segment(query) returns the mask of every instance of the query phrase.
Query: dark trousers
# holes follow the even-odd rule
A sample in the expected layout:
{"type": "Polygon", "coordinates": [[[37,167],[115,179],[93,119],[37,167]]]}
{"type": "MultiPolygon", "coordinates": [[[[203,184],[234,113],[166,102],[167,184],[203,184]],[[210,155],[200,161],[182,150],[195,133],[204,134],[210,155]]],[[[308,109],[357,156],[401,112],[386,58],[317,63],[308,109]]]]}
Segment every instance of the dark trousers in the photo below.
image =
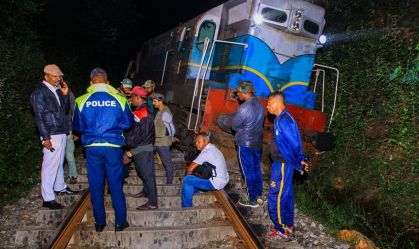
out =
{"type": "Polygon", "coordinates": [[[143,183],[143,188],[141,192],[148,197],[148,202],[150,205],[157,206],[157,193],[156,180],[155,171],[154,158],[153,151],[143,151],[145,152],[140,152],[134,155],[134,160],[135,166],[138,176],[142,179],[143,183]]]}
{"type": "Polygon", "coordinates": [[[104,180],[106,175],[108,182],[112,199],[112,203],[115,211],[115,224],[120,225],[125,224],[127,212],[126,209],[126,202],[123,190],[123,176],[122,149],[115,147],[97,147],[93,146],[86,149],[88,177],[91,199],[93,206],[93,212],[96,224],[106,224],[106,218],[104,202],[104,180]]]}
{"type": "Polygon", "coordinates": [[[170,147],[168,146],[161,146],[155,148],[160,157],[165,168],[166,174],[166,184],[172,184],[173,182],[173,166],[171,160],[171,154],[170,147]]]}
{"type": "Polygon", "coordinates": [[[261,167],[260,163],[261,157],[261,149],[254,149],[242,146],[238,146],[238,152],[239,162],[241,166],[247,188],[248,193],[250,201],[256,201],[257,197],[262,195],[263,187],[263,183],[261,167]]]}

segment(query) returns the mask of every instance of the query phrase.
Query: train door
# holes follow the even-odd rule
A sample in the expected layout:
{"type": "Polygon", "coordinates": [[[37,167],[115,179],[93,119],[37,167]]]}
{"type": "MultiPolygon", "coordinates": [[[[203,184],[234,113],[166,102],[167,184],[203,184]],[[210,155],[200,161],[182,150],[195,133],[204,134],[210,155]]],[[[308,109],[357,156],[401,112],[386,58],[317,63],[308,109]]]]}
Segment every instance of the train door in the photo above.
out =
{"type": "Polygon", "coordinates": [[[198,75],[199,68],[201,63],[205,65],[209,56],[209,52],[213,44],[217,37],[219,28],[220,18],[221,17],[217,16],[206,14],[208,15],[203,15],[197,23],[196,28],[193,47],[192,47],[188,65],[190,66],[189,74],[187,78],[193,80],[202,75],[198,75]],[[207,40],[207,45],[205,45],[205,40],[207,40]]]}
{"type": "Polygon", "coordinates": [[[194,42],[188,64],[188,73],[186,85],[192,94],[189,104],[190,110],[188,121],[188,128],[191,129],[197,130],[202,117],[202,113],[205,109],[206,93],[207,92],[206,88],[205,79],[209,79],[209,74],[205,74],[205,69],[211,70],[210,55],[210,49],[214,46],[214,42],[218,36],[221,13],[222,8],[215,8],[218,12],[213,10],[201,16],[198,22],[197,22],[194,42]]]}

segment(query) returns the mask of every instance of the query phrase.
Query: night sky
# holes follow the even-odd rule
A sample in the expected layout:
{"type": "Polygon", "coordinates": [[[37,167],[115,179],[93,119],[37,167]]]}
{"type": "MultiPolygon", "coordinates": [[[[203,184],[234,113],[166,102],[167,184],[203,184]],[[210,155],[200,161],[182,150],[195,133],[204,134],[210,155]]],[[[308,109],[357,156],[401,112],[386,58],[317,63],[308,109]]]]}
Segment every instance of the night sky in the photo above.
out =
{"type": "MultiPolygon", "coordinates": [[[[125,0],[49,0],[42,7],[41,21],[39,19],[39,26],[43,48],[46,53],[47,63],[58,63],[56,58],[79,58],[74,62],[82,74],[87,74],[94,67],[99,66],[105,68],[108,72],[112,81],[121,80],[130,61],[141,46],[141,42],[150,38],[178,25],[182,22],[186,21],[203,12],[226,1],[224,0],[206,0],[194,1],[190,0],[176,1],[152,0],[153,1],[125,0]]],[[[71,62],[65,61],[60,64],[71,62]]]]}

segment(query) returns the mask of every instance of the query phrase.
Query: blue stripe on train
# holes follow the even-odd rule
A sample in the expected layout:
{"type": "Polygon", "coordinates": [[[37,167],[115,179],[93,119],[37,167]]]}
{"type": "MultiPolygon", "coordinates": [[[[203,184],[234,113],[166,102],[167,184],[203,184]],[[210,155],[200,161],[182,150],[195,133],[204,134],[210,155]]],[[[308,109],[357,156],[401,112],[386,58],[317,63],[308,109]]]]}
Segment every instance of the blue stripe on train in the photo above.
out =
{"type": "MultiPolygon", "coordinates": [[[[249,80],[253,82],[256,90],[256,96],[265,98],[273,91],[277,91],[291,82],[298,82],[294,85],[287,87],[283,91],[288,103],[312,109],[314,108],[315,94],[307,89],[310,78],[315,56],[312,54],[302,55],[297,57],[291,58],[281,65],[276,56],[268,45],[258,38],[250,35],[246,35],[230,40],[236,42],[247,43],[249,48],[245,49],[241,46],[234,46],[217,43],[211,63],[211,71],[208,71],[206,79],[217,82],[226,82],[228,88],[235,88],[242,80],[249,80]]],[[[190,58],[188,72],[188,78],[196,78],[197,73],[201,58],[202,52],[194,45],[190,58]]],[[[206,64],[209,55],[207,55],[204,65],[206,64]]]]}

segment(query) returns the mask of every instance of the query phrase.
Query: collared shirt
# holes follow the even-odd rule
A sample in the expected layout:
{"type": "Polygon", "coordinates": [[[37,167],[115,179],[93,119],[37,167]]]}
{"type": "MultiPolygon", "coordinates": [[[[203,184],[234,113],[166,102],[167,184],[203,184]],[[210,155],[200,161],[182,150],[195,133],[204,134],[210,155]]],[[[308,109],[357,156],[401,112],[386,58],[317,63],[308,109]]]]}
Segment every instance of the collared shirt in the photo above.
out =
{"type": "Polygon", "coordinates": [[[216,167],[216,176],[209,179],[215,189],[219,190],[225,187],[229,181],[229,176],[224,157],[221,151],[212,144],[210,142],[200,153],[196,159],[193,162],[200,165],[206,162],[210,163],[216,167]]]}
{"type": "Polygon", "coordinates": [[[43,83],[44,84],[48,87],[49,91],[50,89],[52,93],[53,92],[56,98],[59,105],[61,106],[61,105],[58,94],[57,93],[58,88],[57,90],[57,88],[51,85],[51,84],[44,80],[43,83]]]}

